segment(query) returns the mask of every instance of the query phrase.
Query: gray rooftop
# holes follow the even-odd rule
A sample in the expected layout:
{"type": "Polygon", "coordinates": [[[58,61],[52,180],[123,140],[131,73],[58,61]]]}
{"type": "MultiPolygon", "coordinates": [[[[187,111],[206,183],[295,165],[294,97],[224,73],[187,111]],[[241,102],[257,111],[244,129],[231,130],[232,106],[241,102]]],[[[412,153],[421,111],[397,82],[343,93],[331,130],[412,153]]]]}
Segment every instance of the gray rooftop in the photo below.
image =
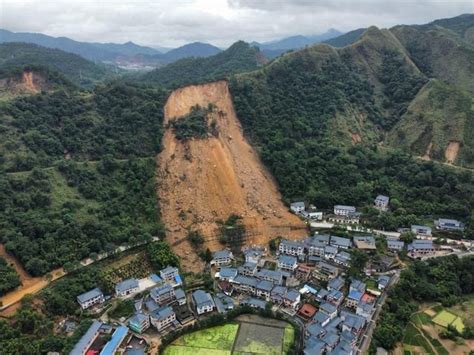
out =
{"type": "Polygon", "coordinates": [[[336,236],[331,236],[331,238],[330,243],[336,245],[349,248],[351,245],[352,244],[350,239],[336,236]]]}
{"type": "Polygon", "coordinates": [[[329,246],[325,246],[324,251],[325,254],[337,254],[337,250],[338,251],[337,247],[331,246],[327,245],[329,246]]]}
{"type": "Polygon", "coordinates": [[[139,287],[139,283],[137,279],[127,279],[117,284],[116,283],[115,290],[117,293],[121,293],[128,290],[139,287]]]}
{"type": "Polygon", "coordinates": [[[214,303],[212,298],[210,294],[202,290],[197,290],[193,292],[192,296],[197,307],[201,307],[210,305],[214,306],[214,303]]]}
{"type": "Polygon", "coordinates": [[[305,207],[305,203],[300,201],[296,202],[294,202],[289,205],[292,207],[297,207],[299,208],[303,207],[303,208],[305,207]]]}
{"type": "Polygon", "coordinates": [[[270,281],[264,280],[260,280],[262,281],[258,281],[256,285],[256,288],[262,290],[269,292],[271,291],[273,287],[273,283],[270,281]]]}
{"type": "Polygon", "coordinates": [[[158,297],[162,295],[166,294],[172,291],[174,289],[168,284],[164,284],[160,286],[158,286],[156,287],[151,290],[150,293],[153,297],[158,297]]]}
{"type": "Polygon", "coordinates": [[[145,321],[148,317],[149,316],[142,313],[137,313],[129,319],[129,323],[140,324],[145,321]]]}
{"type": "Polygon", "coordinates": [[[256,278],[239,275],[239,276],[236,277],[233,282],[236,283],[249,286],[256,287],[258,281],[256,278]]]}
{"type": "Polygon", "coordinates": [[[165,319],[169,316],[174,313],[174,312],[170,306],[165,306],[167,307],[163,307],[154,311],[150,314],[151,317],[156,319],[161,320],[165,319]]]}
{"type": "Polygon", "coordinates": [[[70,353],[70,355],[81,355],[85,353],[87,349],[90,345],[90,343],[97,333],[101,327],[102,323],[96,320],[95,320],[86,332],[80,339],[76,344],[70,353]]]}
{"type": "Polygon", "coordinates": [[[95,288],[93,289],[78,296],[77,295],[77,300],[81,303],[87,302],[88,301],[98,296],[103,295],[102,291],[98,288],[95,288]]]}
{"type": "Polygon", "coordinates": [[[263,309],[267,308],[266,307],[266,302],[262,300],[254,298],[247,298],[240,303],[246,305],[247,305],[258,308],[263,309]]]}
{"type": "Polygon", "coordinates": [[[375,200],[383,203],[388,203],[389,201],[389,197],[384,195],[378,195],[375,200]]]}
{"type": "Polygon", "coordinates": [[[337,310],[337,308],[331,304],[326,302],[320,305],[320,310],[321,310],[326,313],[330,314],[336,312],[337,310]]]}
{"type": "Polygon", "coordinates": [[[176,267],[168,266],[167,267],[161,270],[160,271],[160,275],[162,275],[173,274],[178,272],[178,269],[176,267]]]}
{"type": "Polygon", "coordinates": [[[175,291],[175,296],[177,299],[181,299],[186,298],[186,295],[183,289],[179,288],[178,287],[175,291]]]}
{"type": "Polygon", "coordinates": [[[293,289],[289,289],[286,294],[285,298],[291,301],[295,302],[300,295],[298,291],[293,289]]]}
{"type": "Polygon", "coordinates": [[[285,255],[281,255],[278,257],[278,261],[283,264],[289,265],[293,265],[297,264],[297,258],[292,256],[285,255]]]}
{"type": "Polygon", "coordinates": [[[231,252],[229,250],[225,249],[223,250],[222,250],[214,252],[213,257],[215,259],[221,259],[230,258],[231,256],[231,252]]]}
{"type": "Polygon", "coordinates": [[[236,277],[237,273],[238,272],[236,268],[221,268],[219,272],[220,277],[225,278],[229,278],[236,277]]]}

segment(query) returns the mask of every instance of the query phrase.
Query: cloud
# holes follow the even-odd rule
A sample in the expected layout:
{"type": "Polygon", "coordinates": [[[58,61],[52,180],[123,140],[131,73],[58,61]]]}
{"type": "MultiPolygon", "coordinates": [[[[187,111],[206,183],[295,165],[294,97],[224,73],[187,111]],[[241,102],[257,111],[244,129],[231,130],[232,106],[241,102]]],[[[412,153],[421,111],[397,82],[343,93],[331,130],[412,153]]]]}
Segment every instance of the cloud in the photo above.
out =
{"type": "Polygon", "coordinates": [[[125,42],[130,40],[140,44],[151,45],[176,46],[193,41],[205,41],[221,46],[226,46],[239,39],[250,41],[264,41],[296,34],[319,34],[331,28],[347,31],[357,28],[371,26],[388,27],[398,24],[426,23],[437,18],[454,16],[468,12],[474,12],[473,1],[457,0],[450,1],[422,0],[376,1],[370,0],[170,0],[0,0],[0,26],[12,31],[39,32],[55,36],[66,36],[77,40],[105,42],[125,42]]]}

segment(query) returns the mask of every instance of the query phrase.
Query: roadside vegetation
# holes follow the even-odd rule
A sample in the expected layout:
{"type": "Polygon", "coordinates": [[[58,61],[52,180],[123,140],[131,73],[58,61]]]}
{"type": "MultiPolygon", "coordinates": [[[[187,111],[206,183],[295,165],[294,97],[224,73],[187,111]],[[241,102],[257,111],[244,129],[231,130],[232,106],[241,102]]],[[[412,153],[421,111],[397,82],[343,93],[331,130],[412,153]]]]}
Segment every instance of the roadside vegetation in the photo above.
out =
{"type": "Polygon", "coordinates": [[[17,287],[21,284],[19,276],[15,269],[10,265],[7,262],[4,258],[0,257],[0,296],[17,287]]]}

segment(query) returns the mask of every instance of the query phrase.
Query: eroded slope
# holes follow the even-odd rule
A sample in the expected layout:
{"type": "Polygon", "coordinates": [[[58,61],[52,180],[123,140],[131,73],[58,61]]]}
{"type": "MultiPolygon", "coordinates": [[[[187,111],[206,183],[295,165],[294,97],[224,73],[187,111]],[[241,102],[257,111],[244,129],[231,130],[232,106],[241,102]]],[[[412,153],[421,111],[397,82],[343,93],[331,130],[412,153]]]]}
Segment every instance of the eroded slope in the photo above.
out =
{"type": "Polygon", "coordinates": [[[187,269],[194,269],[201,262],[186,239],[187,231],[191,229],[200,231],[205,239],[205,247],[215,250],[222,248],[218,240],[219,233],[217,221],[226,219],[232,214],[241,215],[248,234],[246,244],[265,243],[272,238],[279,235],[296,238],[306,234],[305,225],[284,206],[273,178],[263,166],[256,153],[243,136],[241,127],[234,110],[227,83],[222,81],[207,84],[189,86],[174,91],[170,96],[165,106],[165,128],[170,120],[188,113],[192,106],[198,105],[206,108],[210,102],[218,107],[213,118],[217,124],[217,135],[204,139],[194,139],[183,142],[177,140],[171,128],[166,130],[163,140],[163,150],[158,157],[158,193],[161,206],[162,218],[168,230],[169,241],[187,269]]]}

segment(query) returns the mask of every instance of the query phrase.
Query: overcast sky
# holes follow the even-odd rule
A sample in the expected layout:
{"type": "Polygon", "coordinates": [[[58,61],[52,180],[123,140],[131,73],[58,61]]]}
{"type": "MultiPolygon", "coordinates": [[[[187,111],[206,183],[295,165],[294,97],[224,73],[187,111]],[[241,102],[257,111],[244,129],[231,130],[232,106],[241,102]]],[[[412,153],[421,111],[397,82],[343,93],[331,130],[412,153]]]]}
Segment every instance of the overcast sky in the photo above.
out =
{"type": "Polygon", "coordinates": [[[464,13],[474,13],[474,0],[394,0],[388,1],[358,0],[149,0],[129,0],[125,1],[113,0],[0,0],[0,27],[14,32],[39,32],[54,36],[64,36],[82,41],[115,42],[121,43],[129,41],[144,45],[176,46],[195,41],[207,42],[224,47],[240,39],[248,41],[265,41],[297,34],[309,35],[322,33],[332,28],[344,31],[375,25],[381,27],[388,27],[398,24],[426,23],[435,19],[455,16],[464,13]]]}

